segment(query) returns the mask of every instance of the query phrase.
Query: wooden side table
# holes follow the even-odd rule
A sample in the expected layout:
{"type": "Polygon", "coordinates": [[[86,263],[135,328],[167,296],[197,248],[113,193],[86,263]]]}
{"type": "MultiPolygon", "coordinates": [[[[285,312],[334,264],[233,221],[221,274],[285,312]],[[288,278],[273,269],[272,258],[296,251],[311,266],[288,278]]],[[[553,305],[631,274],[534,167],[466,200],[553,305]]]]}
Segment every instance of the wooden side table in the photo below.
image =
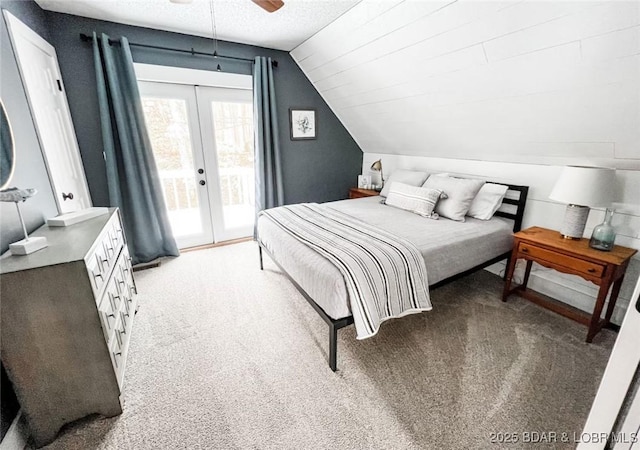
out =
{"type": "Polygon", "coordinates": [[[375,196],[379,195],[379,191],[367,189],[357,188],[350,188],[349,193],[349,199],[361,198],[364,197],[375,196]]]}
{"type": "Polygon", "coordinates": [[[590,342],[600,329],[609,324],[625,274],[630,260],[637,250],[616,245],[612,251],[606,252],[590,248],[588,239],[573,240],[565,239],[556,231],[538,227],[532,227],[514,234],[514,245],[506,277],[502,301],[506,301],[510,294],[515,293],[537,304],[588,326],[586,342],[590,342]],[[577,275],[599,286],[599,290],[594,309],[591,316],[575,308],[545,299],[526,289],[533,262],[564,273],[577,275]],[[517,259],[525,259],[527,263],[522,285],[512,288],[512,279],[517,259]],[[612,286],[611,293],[604,320],[600,318],[608,292],[612,286]]]}

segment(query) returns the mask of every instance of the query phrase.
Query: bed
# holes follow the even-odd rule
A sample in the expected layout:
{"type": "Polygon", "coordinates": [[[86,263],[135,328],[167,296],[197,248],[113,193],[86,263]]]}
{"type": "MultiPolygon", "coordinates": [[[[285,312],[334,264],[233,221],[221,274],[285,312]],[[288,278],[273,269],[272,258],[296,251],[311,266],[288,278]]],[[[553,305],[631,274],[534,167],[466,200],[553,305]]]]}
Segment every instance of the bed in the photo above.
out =
{"type": "MultiPolygon", "coordinates": [[[[381,204],[380,197],[369,197],[332,202],[324,204],[339,212],[403,238],[416,246],[426,265],[429,289],[433,289],[475,271],[510,257],[513,240],[513,233],[520,230],[528,190],[526,186],[507,185],[508,190],[501,209],[489,220],[480,220],[467,217],[464,223],[446,219],[430,220],[413,213],[381,204]]],[[[337,368],[337,330],[354,323],[349,296],[343,275],[333,263],[315,250],[305,245],[265,215],[261,215],[257,222],[260,266],[263,270],[263,252],[269,256],[329,326],[329,366],[334,372],[337,368]]]]}

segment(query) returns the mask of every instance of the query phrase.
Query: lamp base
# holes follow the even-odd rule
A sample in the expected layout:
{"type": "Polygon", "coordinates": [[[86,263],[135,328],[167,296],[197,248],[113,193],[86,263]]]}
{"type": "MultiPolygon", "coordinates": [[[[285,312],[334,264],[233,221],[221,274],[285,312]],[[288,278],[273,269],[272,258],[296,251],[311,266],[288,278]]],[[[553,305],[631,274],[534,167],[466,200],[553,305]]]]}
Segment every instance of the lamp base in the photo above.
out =
{"type": "Polygon", "coordinates": [[[9,248],[12,255],[27,255],[47,247],[48,243],[46,237],[29,237],[31,238],[24,239],[11,244],[10,244],[9,248]]]}
{"type": "Polygon", "coordinates": [[[565,211],[564,221],[560,233],[564,239],[577,239],[575,240],[582,239],[590,208],[586,206],[568,204],[565,211]]]}

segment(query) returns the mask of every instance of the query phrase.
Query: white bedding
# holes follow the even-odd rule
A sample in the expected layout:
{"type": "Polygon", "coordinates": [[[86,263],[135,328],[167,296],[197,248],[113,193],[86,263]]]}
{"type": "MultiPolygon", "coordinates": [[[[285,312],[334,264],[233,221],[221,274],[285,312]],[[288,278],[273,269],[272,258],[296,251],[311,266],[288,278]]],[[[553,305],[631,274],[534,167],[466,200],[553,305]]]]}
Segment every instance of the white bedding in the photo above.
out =
{"type": "MultiPolygon", "coordinates": [[[[425,218],[407,211],[380,204],[380,196],[327,203],[331,207],[409,240],[419,249],[425,260],[429,286],[485,262],[510,250],[513,242],[511,221],[495,217],[487,222],[467,217],[465,222],[458,222],[443,218],[436,220],[425,218]]],[[[315,251],[302,244],[263,216],[259,218],[257,226],[260,240],[278,262],[331,318],[337,319],[351,315],[347,291],[340,271],[330,262],[315,251]]]]}

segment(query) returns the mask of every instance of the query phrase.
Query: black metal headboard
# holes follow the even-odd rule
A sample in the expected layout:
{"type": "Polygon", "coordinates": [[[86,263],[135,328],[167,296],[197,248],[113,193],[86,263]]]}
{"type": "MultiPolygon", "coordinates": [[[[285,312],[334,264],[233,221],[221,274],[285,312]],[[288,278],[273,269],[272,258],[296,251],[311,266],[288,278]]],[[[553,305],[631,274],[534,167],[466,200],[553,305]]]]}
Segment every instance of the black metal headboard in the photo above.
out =
{"type": "Polygon", "coordinates": [[[494,184],[499,184],[507,186],[508,188],[507,194],[503,200],[503,204],[512,205],[516,206],[516,212],[496,211],[495,216],[503,217],[514,221],[513,231],[516,232],[520,231],[521,229],[527,198],[529,187],[527,186],[513,185],[497,182],[494,184]],[[518,192],[518,198],[516,199],[509,197],[509,192],[518,192]]]}

